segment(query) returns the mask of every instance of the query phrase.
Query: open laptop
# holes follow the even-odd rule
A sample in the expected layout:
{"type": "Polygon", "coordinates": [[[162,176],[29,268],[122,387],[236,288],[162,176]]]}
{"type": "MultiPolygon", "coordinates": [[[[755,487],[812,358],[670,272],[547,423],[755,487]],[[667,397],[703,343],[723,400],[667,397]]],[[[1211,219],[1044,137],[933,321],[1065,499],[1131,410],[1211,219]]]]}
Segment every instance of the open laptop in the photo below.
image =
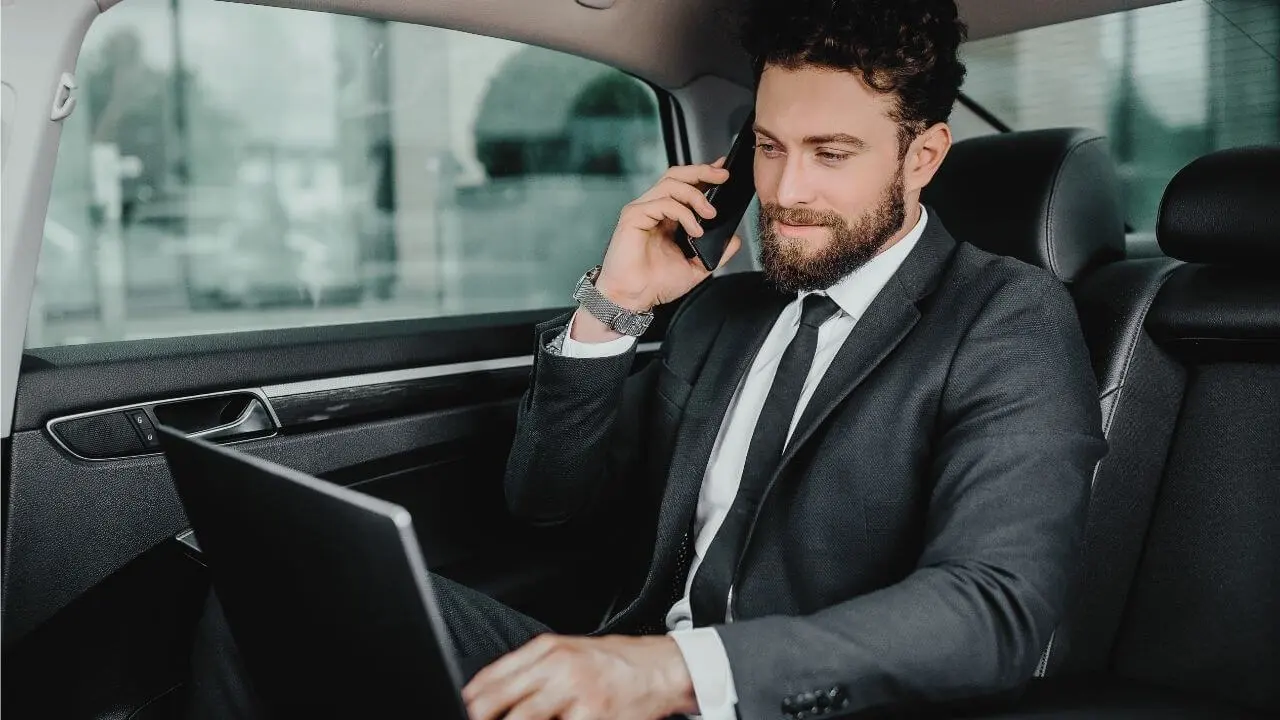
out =
{"type": "Polygon", "coordinates": [[[231,449],[184,436],[161,426],[159,434],[179,495],[210,567],[212,581],[254,688],[276,717],[423,717],[463,720],[467,717],[460,693],[461,677],[452,642],[440,616],[409,513],[403,508],[231,449]]]}

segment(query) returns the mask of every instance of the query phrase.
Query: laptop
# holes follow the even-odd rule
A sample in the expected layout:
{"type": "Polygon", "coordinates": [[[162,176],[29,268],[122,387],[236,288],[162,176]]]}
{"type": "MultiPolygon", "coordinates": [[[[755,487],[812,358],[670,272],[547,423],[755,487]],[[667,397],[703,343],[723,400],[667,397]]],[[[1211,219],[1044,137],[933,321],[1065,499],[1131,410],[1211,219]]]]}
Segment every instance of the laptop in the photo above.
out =
{"type": "Polygon", "coordinates": [[[442,621],[409,513],[401,507],[231,449],[158,427],[159,434],[181,501],[209,564],[212,582],[255,690],[276,717],[422,717],[464,720],[468,717],[460,695],[461,674],[450,636],[442,621]]]}

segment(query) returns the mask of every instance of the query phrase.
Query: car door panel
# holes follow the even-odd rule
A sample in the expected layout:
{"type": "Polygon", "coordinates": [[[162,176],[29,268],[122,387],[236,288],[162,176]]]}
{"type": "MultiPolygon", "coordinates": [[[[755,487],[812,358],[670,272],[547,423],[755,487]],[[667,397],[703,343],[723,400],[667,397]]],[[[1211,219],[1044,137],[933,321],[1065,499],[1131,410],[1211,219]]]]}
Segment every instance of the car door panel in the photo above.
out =
{"type": "MultiPolygon", "coordinates": [[[[141,707],[183,681],[190,639],[209,582],[200,553],[174,538],[189,528],[163,457],[150,450],[119,459],[91,461],[76,457],[50,432],[67,413],[121,412],[130,407],[154,412],[179,399],[229,393],[265,400],[277,425],[272,436],[235,443],[244,451],[400,504],[411,511],[427,564],[434,571],[474,587],[565,630],[587,631],[598,621],[611,597],[608,585],[599,583],[599,544],[585,545],[564,529],[534,528],[509,516],[503,500],[502,476],[532,358],[533,324],[562,312],[509,313],[482,328],[456,329],[439,320],[279,331],[272,338],[198,337],[124,344],[90,354],[73,347],[29,351],[20,385],[18,428],[7,454],[11,467],[5,550],[4,614],[6,662],[23,678],[5,698],[6,708],[20,708],[59,687],[77,687],[72,717],[102,717],[113,701],[141,707]],[[62,650],[80,647],[132,667],[111,672],[88,667],[47,675],[62,650]]],[[[653,356],[675,306],[664,308],[641,344],[637,368],[653,356]]]]}
{"type": "MultiPolygon", "coordinates": [[[[191,637],[209,581],[197,555],[171,539],[187,527],[162,456],[98,463],[70,460],[36,431],[15,438],[15,461],[26,463],[50,480],[28,494],[21,481],[15,486],[12,526],[23,543],[12,545],[6,588],[6,639],[18,638],[6,664],[28,679],[6,695],[6,709],[25,708],[43,715],[51,709],[37,701],[71,690],[78,699],[64,708],[73,717],[94,717],[120,701],[137,706],[182,680],[191,637]],[[87,653],[99,660],[91,667],[58,659],[87,653]],[[121,512],[121,508],[148,508],[146,513],[121,512]]],[[[501,453],[485,452],[477,444],[510,443],[516,403],[515,399],[475,407],[427,413],[242,444],[242,449],[403,504],[411,510],[429,567],[513,602],[538,595],[535,585],[569,580],[574,574],[560,566],[555,540],[518,527],[501,510],[501,453]]]]}
{"type": "MultiPolygon", "coordinates": [[[[20,431],[13,436],[10,461],[14,470],[9,499],[5,577],[6,636],[17,639],[133,558],[187,527],[163,458],[155,454],[94,463],[73,457],[46,429],[20,431]]],[[[527,362],[500,371],[477,369],[474,375],[431,375],[418,381],[367,382],[359,376],[328,381],[331,390],[320,391],[310,382],[270,387],[271,403],[283,415],[278,436],[241,444],[244,450],[316,475],[339,473],[351,484],[369,483],[374,491],[378,483],[353,473],[351,469],[432,447],[453,447],[465,458],[483,458],[489,473],[469,473],[468,484],[492,486],[482,504],[487,512],[501,505],[500,480],[503,462],[514,426],[515,402],[527,382],[527,362]]],[[[511,522],[500,515],[488,515],[499,522],[511,522]]],[[[430,561],[435,543],[425,546],[430,561]]]]}
{"type": "MultiPolygon", "coordinates": [[[[9,536],[6,546],[5,620],[7,637],[19,637],[139,554],[182,531],[187,526],[163,457],[156,455],[103,462],[86,462],[71,457],[42,431],[28,431],[14,435],[11,460],[17,471],[11,486],[9,536]]],[[[241,445],[246,451],[318,475],[423,447],[480,437],[488,428],[497,428],[495,442],[509,441],[510,430],[500,430],[513,422],[514,402],[510,401],[333,428],[299,435],[285,435],[241,445]]]]}
{"type": "Polygon", "coordinates": [[[207,571],[176,543],[163,543],[141,555],[60,611],[55,621],[43,624],[6,650],[2,715],[12,718],[131,718],[161,718],[171,720],[180,716],[196,624],[208,591],[207,571]]]}

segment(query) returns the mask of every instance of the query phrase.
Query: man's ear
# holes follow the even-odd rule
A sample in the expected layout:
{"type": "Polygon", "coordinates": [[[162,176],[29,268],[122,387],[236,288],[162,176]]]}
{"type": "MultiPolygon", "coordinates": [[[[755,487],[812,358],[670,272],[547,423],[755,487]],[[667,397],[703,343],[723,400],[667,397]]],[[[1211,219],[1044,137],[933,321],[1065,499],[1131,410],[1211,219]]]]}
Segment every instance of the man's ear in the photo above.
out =
{"type": "Polygon", "coordinates": [[[937,123],[925,130],[913,140],[904,159],[904,185],[907,192],[919,191],[931,181],[952,146],[952,136],[949,126],[945,123],[937,123]]]}

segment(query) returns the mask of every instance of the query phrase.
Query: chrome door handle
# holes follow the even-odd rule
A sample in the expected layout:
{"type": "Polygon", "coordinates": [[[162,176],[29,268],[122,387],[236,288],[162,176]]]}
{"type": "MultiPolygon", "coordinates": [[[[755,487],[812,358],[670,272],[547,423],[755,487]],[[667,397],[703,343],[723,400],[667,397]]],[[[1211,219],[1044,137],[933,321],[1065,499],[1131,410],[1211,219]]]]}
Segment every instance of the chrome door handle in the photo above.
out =
{"type": "Polygon", "coordinates": [[[204,439],[210,439],[229,438],[238,436],[270,431],[274,429],[274,421],[262,402],[256,398],[251,399],[240,415],[230,422],[213,427],[189,433],[189,437],[198,437],[204,439]]]}
{"type": "Polygon", "coordinates": [[[264,437],[274,434],[278,428],[278,422],[267,401],[255,389],[220,393],[159,403],[153,407],[156,421],[190,437],[222,442],[264,437]]]}

